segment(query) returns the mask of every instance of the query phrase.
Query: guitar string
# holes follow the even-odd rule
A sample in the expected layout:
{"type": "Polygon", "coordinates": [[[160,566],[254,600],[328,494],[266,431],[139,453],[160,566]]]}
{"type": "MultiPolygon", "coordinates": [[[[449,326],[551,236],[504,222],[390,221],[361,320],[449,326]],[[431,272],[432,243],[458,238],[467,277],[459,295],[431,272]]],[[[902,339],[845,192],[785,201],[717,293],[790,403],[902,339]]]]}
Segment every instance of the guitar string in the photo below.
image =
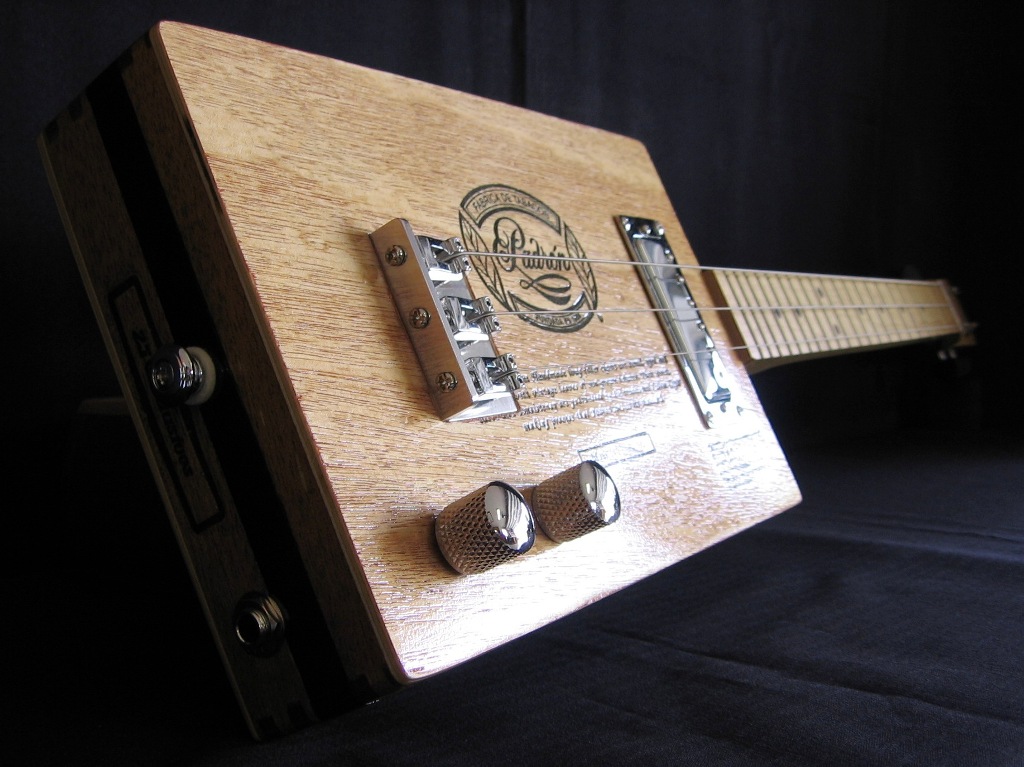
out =
{"type": "MultiPolygon", "coordinates": [[[[846,311],[902,309],[919,309],[938,308],[949,309],[946,303],[927,303],[875,304],[817,305],[813,304],[748,306],[739,307],[717,306],[698,306],[693,309],[703,312],[741,313],[747,312],[812,311],[830,311],[837,310],[846,311]]],[[[529,310],[496,310],[474,315],[481,318],[495,316],[558,315],[590,314],[599,315],[609,313],[665,313],[679,311],[670,307],[653,307],[631,308],[614,307],[597,309],[577,309],[549,310],[545,309],[529,310]]]]}
{"type": "MultiPolygon", "coordinates": [[[[865,333],[841,333],[818,337],[804,337],[787,340],[728,346],[715,345],[715,351],[731,350],[779,354],[783,347],[824,346],[828,348],[801,352],[809,354],[855,348],[854,342],[867,341],[885,344],[895,344],[962,332],[958,325],[944,324],[940,325],[916,325],[910,328],[894,326],[888,329],[865,333]]],[[[706,307],[693,307],[699,311],[730,313],[777,313],[785,311],[843,311],[918,309],[950,309],[947,303],[927,303],[877,304],[862,303],[837,305],[801,304],[731,307],[724,306],[706,307]]],[[[800,279],[818,278],[874,281],[899,285],[937,286],[935,281],[851,277],[832,275],[817,275],[736,268],[727,268],[680,264],[657,265],[631,261],[587,258],[588,263],[659,270],[686,269],[701,271],[745,272],[757,274],[773,274],[800,279]]],[[[509,316],[597,315],[599,319],[605,313],[669,313],[677,311],[673,308],[652,307],[634,308],[611,307],[606,309],[554,310],[496,310],[479,314],[478,318],[509,316]]],[[[538,257],[531,254],[509,254],[474,251],[461,251],[459,256],[473,256],[497,259],[529,259],[538,257]]],[[[692,357],[692,353],[684,352],[663,352],[668,357],[692,357]]],[[[552,367],[541,365],[523,369],[530,371],[539,371],[552,367]]],[[[587,362],[578,366],[601,366],[608,362],[587,362]]],[[[571,260],[564,257],[553,257],[558,259],[571,260]]]]}
{"type": "Polygon", "coordinates": [[[591,264],[617,266],[638,269],[671,269],[699,271],[748,273],[758,275],[771,275],[795,278],[838,280],[858,282],[875,282],[907,286],[911,285],[933,287],[939,284],[937,280],[876,277],[868,277],[822,273],[811,273],[741,267],[726,267],[681,263],[654,264],[622,259],[586,258],[576,259],[565,256],[540,256],[528,253],[507,253],[463,250],[458,252],[456,256],[471,256],[501,260],[525,260],[534,259],[562,261],[568,262],[581,261],[591,264]]]}
{"type": "MultiPolygon", "coordinates": [[[[625,366],[640,367],[644,357],[680,358],[693,361],[697,353],[685,351],[675,352],[660,350],[644,350],[640,357],[636,357],[553,365],[536,365],[519,369],[522,371],[537,372],[561,368],[601,368],[606,366],[626,368],[625,366]]],[[[828,347],[828,342],[836,340],[836,337],[822,337],[790,342],[779,342],[756,344],[716,345],[703,351],[713,352],[732,351],[758,351],[774,349],[777,354],[784,346],[793,347],[818,345],[826,348],[811,350],[795,355],[786,354],[782,356],[796,356],[835,352],[841,352],[847,349],[858,349],[855,345],[844,346],[840,345],[828,347]]],[[[893,340],[881,341],[882,345],[909,343],[952,334],[952,326],[933,326],[929,328],[921,328],[922,334],[897,338],[893,340]]],[[[840,338],[844,340],[868,339],[878,340],[878,334],[848,334],[840,338]]]]}
{"type": "MultiPolygon", "coordinates": [[[[950,308],[947,302],[909,302],[905,303],[864,303],[832,305],[812,304],[761,305],[694,307],[701,311],[732,313],[748,312],[813,311],[835,311],[909,309],[950,308]]],[[[748,269],[712,267],[685,264],[659,265],[629,261],[587,258],[590,263],[651,269],[690,269],[704,271],[743,272],[758,274],[774,274],[800,279],[818,278],[874,281],[903,286],[908,285],[938,287],[937,281],[900,280],[881,278],[862,278],[833,275],[811,275],[802,273],[776,272],[748,269]]],[[[497,310],[480,314],[481,318],[491,316],[509,316],[575,314],[587,313],[596,314],[623,312],[628,313],[647,313],[674,312],[674,308],[644,307],[640,308],[614,308],[587,310],[497,310]]],[[[464,251],[459,254],[501,259],[537,258],[528,254],[503,254],[490,252],[464,251]]],[[[554,257],[563,260],[574,260],[561,257],[554,257]]]]}
{"type": "MultiPolygon", "coordinates": [[[[827,348],[802,350],[795,355],[788,353],[781,356],[795,356],[847,349],[856,349],[860,345],[906,343],[960,333],[960,327],[950,324],[916,325],[911,328],[860,333],[843,333],[824,336],[802,336],[798,338],[754,344],[714,345],[714,351],[736,351],[765,352],[769,357],[778,355],[784,348],[822,346],[827,348]]],[[[550,310],[490,312],[480,316],[506,315],[521,316],[572,314],[591,314],[600,316],[604,312],[668,312],[672,309],[638,309],[607,310],[550,310]]],[[[671,352],[667,356],[693,357],[689,352],[671,352]]]]}

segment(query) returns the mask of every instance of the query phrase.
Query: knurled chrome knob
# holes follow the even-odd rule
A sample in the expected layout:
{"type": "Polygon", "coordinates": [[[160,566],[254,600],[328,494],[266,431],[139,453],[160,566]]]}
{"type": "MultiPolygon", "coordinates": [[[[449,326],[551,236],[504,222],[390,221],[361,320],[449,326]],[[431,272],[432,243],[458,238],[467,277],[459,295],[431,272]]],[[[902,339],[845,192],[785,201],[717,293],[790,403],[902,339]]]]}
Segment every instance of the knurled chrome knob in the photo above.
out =
{"type": "Polygon", "coordinates": [[[535,525],[533,515],[523,496],[510,486],[500,482],[493,482],[471,493],[446,507],[435,520],[435,533],[442,554],[453,568],[463,574],[481,573],[529,550],[535,541],[535,525]]]}
{"type": "Polygon", "coordinates": [[[616,485],[606,470],[599,464],[593,461],[585,461],[546,480],[535,488],[532,500],[537,522],[547,536],[557,542],[566,542],[615,522],[620,514],[620,498],[616,485]]]}

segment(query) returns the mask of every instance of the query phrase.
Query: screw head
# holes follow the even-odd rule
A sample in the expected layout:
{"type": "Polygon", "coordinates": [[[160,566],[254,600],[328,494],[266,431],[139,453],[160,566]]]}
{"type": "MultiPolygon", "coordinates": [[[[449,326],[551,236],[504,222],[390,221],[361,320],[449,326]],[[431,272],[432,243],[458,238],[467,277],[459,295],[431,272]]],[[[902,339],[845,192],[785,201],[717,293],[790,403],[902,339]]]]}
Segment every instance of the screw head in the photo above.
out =
{"type": "Polygon", "coordinates": [[[176,385],[176,368],[170,360],[162,359],[153,363],[150,372],[152,385],[155,391],[160,394],[164,394],[172,391],[176,385]]]}
{"type": "Polygon", "coordinates": [[[155,394],[167,403],[178,404],[185,402],[199,390],[204,380],[204,368],[199,354],[195,354],[195,348],[187,348],[171,344],[161,348],[149,361],[147,365],[151,387],[155,394]]]}
{"type": "Polygon", "coordinates": [[[454,390],[458,384],[458,379],[452,372],[443,372],[437,376],[436,383],[439,390],[446,392],[454,390]]]}
{"type": "Polygon", "coordinates": [[[394,245],[386,252],[385,257],[388,263],[393,266],[399,266],[405,263],[407,259],[406,251],[400,246],[394,245]]]}
{"type": "Polygon", "coordinates": [[[426,308],[419,307],[412,310],[409,315],[410,323],[415,329],[422,329],[428,326],[431,319],[431,314],[426,308]]]}

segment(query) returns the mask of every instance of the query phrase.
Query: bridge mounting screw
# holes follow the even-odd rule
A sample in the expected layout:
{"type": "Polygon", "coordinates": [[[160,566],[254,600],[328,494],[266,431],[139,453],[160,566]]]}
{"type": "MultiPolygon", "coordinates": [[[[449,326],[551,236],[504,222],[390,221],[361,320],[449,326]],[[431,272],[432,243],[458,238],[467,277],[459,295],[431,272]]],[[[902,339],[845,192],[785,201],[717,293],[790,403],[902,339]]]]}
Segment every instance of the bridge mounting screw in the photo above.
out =
{"type": "Polygon", "coordinates": [[[399,266],[405,263],[407,256],[406,251],[401,247],[397,245],[393,245],[387,252],[385,257],[390,266],[399,266]]]}
{"type": "Polygon", "coordinates": [[[428,326],[431,319],[431,314],[426,308],[419,307],[412,310],[409,317],[411,325],[417,329],[422,329],[428,326]]]}
{"type": "Polygon", "coordinates": [[[454,390],[458,384],[458,379],[452,372],[443,372],[437,376],[436,383],[439,390],[446,392],[454,390]]]}

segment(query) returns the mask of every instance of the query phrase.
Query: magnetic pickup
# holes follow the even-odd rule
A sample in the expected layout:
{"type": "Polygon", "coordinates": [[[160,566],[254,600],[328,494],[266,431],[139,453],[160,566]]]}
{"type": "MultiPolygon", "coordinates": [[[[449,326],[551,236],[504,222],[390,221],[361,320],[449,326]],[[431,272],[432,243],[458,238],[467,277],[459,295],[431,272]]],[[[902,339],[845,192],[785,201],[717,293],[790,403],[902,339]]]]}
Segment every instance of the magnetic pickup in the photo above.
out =
{"type": "Polygon", "coordinates": [[[643,266],[639,272],[649,297],[658,314],[673,353],[677,358],[695,397],[703,419],[708,428],[714,426],[717,419],[734,414],[735,410],[721,360],[666,238],[664,228],[654,220],[620,215],[617,222],[634,260],[643,266]]]}
{"type": "Polygon", "coordinates": [[[461,421],[515,412],[518,408],[513,392],[523,386],[524,381],[511,354],[498,354],[493,337],[501,329],[489,298],[473,296],[466,275],[471,269],[470,260],[458,237],[442,240],[415,234],[407,220],[395,218],[370,235],[398,311],[414,348],[439,417],[448,421],[461,421]]]}

